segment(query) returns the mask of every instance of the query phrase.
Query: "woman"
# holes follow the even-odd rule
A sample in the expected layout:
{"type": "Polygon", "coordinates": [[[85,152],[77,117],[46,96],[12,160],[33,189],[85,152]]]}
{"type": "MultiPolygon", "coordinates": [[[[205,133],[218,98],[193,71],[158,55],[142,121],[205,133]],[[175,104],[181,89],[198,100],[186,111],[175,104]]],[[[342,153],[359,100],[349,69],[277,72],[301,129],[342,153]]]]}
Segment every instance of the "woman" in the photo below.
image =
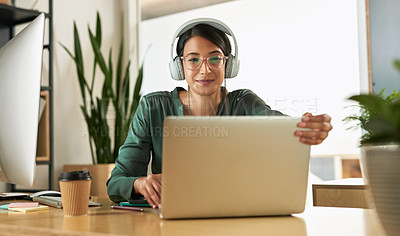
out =
{"type": "MultiPolygon", "coordinates": [[[[252,91],[245,89],[228,92],[222,85],[225,78],[233,77],[237,74],[238,66],[236,41],[232,32],[221,22],[210,19],[198,19],[185,23],[174,36],[179,37],[176,50],[177,56],[171,63],[171,74],[174,79],[185,79],[188,85],[188,90],[179,87],[171,92],[157,92],[149,94],[143,97],[134,118],[125,143],[120,149],[116,165],[107,183],[109,199],[117,202],[144,196],[153,208],[161,208],[161,190],[162,134],[164,117],[172,115],[177,116],[190,115],[194,116],[251,115],[284,115],[278,111],[271,110],[269,106],[252,91]],[[234,38],[235,46],[235,57],[231,53],[231,46],[227,33],[234,38]],[[152,174],[147,176],[147,167],[150,161],[150,152],[152,156],[152,174]]],[[[332,127],[330,123],[331,119],[327,114],[314,116],[307,112],[297,126],[303,128],[310,128],[312,131],[296,131],[294,135],[298,136],[300,142],[311,145],[320,144],[327,136],[332,127]]]]}

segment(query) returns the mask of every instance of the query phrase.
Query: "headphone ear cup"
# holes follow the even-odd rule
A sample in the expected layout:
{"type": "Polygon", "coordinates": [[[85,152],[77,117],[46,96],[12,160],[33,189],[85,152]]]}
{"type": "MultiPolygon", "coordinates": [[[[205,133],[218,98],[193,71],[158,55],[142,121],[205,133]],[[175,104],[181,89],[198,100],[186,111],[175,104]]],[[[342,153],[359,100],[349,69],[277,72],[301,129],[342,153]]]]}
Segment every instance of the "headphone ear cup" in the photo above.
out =
{"type": "Polygon", "coordinates": [[[170,71],[170,72],[172,79],[177,80],[184,80],[184,74],[183,70],[182,63],[181,59],[177,56],[169,63],[170,71]]]}
{"type": "Polygon", "coordinates": [[[229,78],[233,78],[237,76],[239,71],[240,66],[240,62],[235,56],[231,56],[233,57],[232,63],[232,67],[230,76],[232,76],[229,78]]]}
{"type": "Polygon", "coordinates": [[[182,62],[181,58],[178,57],[177,56],[175,61],[178,74],[178,80],[185,80],[184,72],[183,69],[182,62]]]}
{"type": "Polygon", "coordinates": [[[228,57],[227,61],[226,59],[225,70],[225,78],[232,78],[236,76],[232,76],[233,65],[235,57],[231,54],[229,52],[228,57]]]}

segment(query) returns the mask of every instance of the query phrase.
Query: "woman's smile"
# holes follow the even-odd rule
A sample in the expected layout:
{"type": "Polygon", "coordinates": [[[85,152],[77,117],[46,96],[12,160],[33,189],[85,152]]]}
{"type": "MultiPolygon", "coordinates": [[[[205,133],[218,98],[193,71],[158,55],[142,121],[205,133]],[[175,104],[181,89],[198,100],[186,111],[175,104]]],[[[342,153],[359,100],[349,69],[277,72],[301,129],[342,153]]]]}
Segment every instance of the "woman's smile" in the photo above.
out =
{"type": "Polygon", "coordinates": [[[195,81],[199,83],[202,85],[207,85],[215,81],[215,79],[210,79],[212,80],[208,79],[200,79],[195,81]]]}

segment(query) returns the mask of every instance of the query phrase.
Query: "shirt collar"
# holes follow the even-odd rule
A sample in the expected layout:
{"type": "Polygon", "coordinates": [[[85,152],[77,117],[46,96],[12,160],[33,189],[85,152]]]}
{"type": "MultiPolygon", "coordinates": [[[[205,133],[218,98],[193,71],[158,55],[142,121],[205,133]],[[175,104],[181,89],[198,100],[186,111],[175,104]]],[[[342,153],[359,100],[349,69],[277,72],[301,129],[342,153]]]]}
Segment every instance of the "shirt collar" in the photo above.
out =
{"type": "MultiPolygon", "coordinates": [[[[225,87],[221,87],[221,92],[223,93],[223,97],[221,102],[218,106],[218,110],[217,115],[219,116],[228,114],[228,97],[227,95],[228,93],[225,87]]],[[[186,91],[184,88],[180,87],[176,87],[172,92],[173,102],[178,111],[179,115],[182,116],[183,116],[183,107],[184,107],[179,97],[179,91],[186,91]]]]}

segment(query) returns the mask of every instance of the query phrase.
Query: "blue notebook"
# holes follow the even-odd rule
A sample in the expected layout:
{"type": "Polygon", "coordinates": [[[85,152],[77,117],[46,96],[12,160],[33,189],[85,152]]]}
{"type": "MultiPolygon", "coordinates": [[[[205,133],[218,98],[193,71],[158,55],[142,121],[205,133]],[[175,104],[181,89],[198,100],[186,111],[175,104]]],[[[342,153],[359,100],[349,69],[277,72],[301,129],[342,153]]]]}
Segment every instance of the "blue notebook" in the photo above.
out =
{"type": "Polygon", "coordinates": [[[145,203],[136,203],[124,202],[120,202],[119,205],[122,206],[127,206],[142,207],[150,207],[150,206],[147,202],[145,203]]]}

